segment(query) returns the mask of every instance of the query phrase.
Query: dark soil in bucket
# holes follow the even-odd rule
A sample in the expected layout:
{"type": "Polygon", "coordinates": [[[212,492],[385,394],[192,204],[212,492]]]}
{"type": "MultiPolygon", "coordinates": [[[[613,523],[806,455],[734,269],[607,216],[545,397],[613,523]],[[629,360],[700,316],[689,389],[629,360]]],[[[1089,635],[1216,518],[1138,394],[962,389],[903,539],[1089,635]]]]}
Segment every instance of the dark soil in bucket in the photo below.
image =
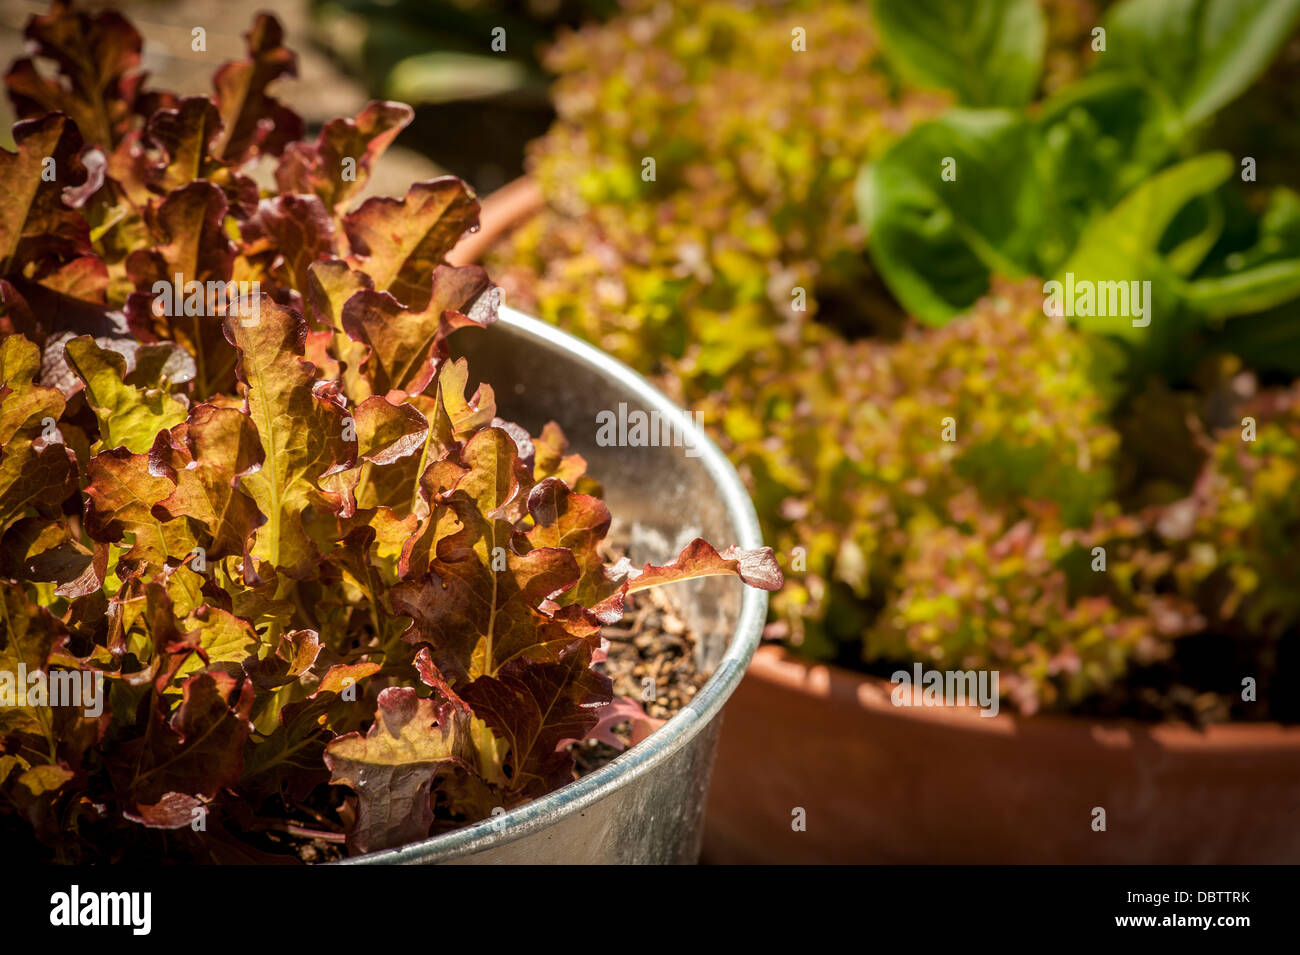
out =
{"type": "MultiPolygon", "coordinates": [[[[629,601],[629,612],[618,626],[604,628],[603,632],[609,644],[607,661],[596,666],[613,680],[615,697],[628,697],[640,701],[648,716],[661,721],[669,719],[692,700],[708,678],[697,669],[696,638],[679,615],[671,593],[656,589],[646,591],[629,601]],[[646,678],[653,681],[657,696],[651,700],[642,700],[646,678]]],[[[593,738],[572,747],[577,772],[580,777],[601,768],[621,754],[621,750],[593,738]]],[[[632,744],[632,727],[628,722],[614,727],[613,734],[623,741],[625,748],[632,744]]]]}

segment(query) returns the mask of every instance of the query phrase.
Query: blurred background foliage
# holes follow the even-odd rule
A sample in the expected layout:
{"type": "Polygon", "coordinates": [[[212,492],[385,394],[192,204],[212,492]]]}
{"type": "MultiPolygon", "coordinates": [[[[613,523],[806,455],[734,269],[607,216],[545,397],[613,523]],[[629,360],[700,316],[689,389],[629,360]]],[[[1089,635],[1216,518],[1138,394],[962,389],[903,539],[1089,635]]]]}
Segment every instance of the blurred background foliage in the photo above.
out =
{"type": "Polygon", "coordinates": [[[1004,689],[1025,712],[1045,706],[1206,719],[1296,716],[1280,691],[1270,707],[1234,704],[1243,672],[1274,688],[1297,664],[1294,551],[1296,522],[1280,484],[1297,465],[1293,408],[1262,385],[1286,385],[1300,368],[1290,137],[1298,124],[1291,83],[1299,56],[1293,4],[998,2],[967,5],[881,2],[784,4],[629,4],[619,18],[563,35],[547,56],[558,119],[529,155],[547,206],[488,259],[512,302],[593,341],[657,379],[688,406],[700,410],[745,477],[790,581],[775,600],[771,633],[807,654],[888,673],[897,661],[1002,669],[1004,689]],[[1150,332],[1113,319],[1072,328],[1044,316],[1042,282],[1067,268],[1091,280],[1150,278],[1157,291],[1150,332]],[[1240,418],[1262,401],[1258,441],[1242,441],[1240,418]],[[1238,157],[1256,159],[1258,183],[1240,181],[1238,157]],[[1131,54],[1151,36],[1165,37],[1158,57],[1131,54]],[[939,180],[945,156],[957,158],[957,181],[939,180]],[[1093,50],[1096,26],[1106,27],[1107,50],[1093,50]],[[807,53],[791,50],[795,28],[804,30],[807,53]],[[644,157],[656,159],[655,180],[641,179],[644,157]],[[940,437],[946,417],[956,421],[956,442],[940,437]],[[1106,574],[1095,570],[1094,547],[1105,547],[1106,574]],[[1247,29],[1228,29],[1227,12],[1240,14],[1247,29]]]}
{"type": "Polygon", "coordinates": [[[430,153],[443,167],[473,183],[482,192],[490,192],[521,173],[524,144],[544,132],[554,116],[547,95],[548,79],[540,63],[540,52],[559,28],[605,19],[618,10],[617,0],[354,0],[310,0],[314,40],[366,86],[373,97],[405,102],[417,108],[417,118],[403,142],[430,153]]]}

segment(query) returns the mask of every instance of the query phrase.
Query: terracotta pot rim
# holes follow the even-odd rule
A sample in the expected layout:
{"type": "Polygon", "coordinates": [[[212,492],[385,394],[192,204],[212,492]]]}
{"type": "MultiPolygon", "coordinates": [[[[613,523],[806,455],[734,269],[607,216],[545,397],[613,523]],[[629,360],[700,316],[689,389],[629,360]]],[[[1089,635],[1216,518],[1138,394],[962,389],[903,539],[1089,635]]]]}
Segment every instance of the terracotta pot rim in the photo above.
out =
{"type": "Polygon", "coordinates": [[[776,644],[765,644],[754,653],[746,678],[760,680],[832,706],[866,710],[879,717],[933,724],[976,736],[1013,736],[1030,732],[1059,736],[1064,746],[1073,738],[1084,738],[1118,747],[1129,747],[1141,740],[1156,741],[1168,748],[1210,752],[1231,749],[1274,750],[1300,755],[1300,726],[1289,726],[1275,722],[1214,724],[1201,729],[1185,722],[1145,723],[1132,719],[1071,716],[1051,713],[1026,716],[1003,710],[992,716],[981,716],[976,707],[896,706],[891,702],[892,682],[830,663],[809,661],[776,644]]]}

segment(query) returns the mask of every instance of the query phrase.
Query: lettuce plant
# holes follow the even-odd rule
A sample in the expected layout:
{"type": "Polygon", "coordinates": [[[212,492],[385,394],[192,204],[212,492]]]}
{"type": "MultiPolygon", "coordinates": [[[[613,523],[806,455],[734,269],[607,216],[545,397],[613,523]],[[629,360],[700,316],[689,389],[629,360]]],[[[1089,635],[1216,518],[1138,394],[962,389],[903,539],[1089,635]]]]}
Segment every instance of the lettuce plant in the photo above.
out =
{"type": "Polygon", "coordinates": [[[584,465],[554,423],[535,436],[500,418],[490,386],[469,390],[470,370],[447,349],[450,334],[492,324],[501,294],[481,268],[446,266],[446,252],[477,220],[477,199],[452,177],[414,183],[404,197],[357,200],[374,163],[412,115],[407,106],[379,101],[303,140],[301,121],[274,97],[274,81],[295,71],[275,18],[259,15],[248,34],[248,56],[215,72],[214,95],[181,98],[145,87],[139,34],[115,12],[81,13],[60,2],[26,28],[35,56],[55,65],[52,74],[24,58],[5,77],[18,114],[15,152],[0,152],[0,535],[0,620],[0,819],[16,847],[40,841],[61,860],[127,856],[163,845],[198,858],[249,858],[254,834],[338,822],[355,852],[394,846],[544,794],[574,778],[567,744],[591,735],[612,701],[610,680],[592,667],[603,658],[600,627],[618,619],[629,594],[675,580],[723,573],[771,590],[781,581],[770,550],[720,552],[698,539],[663,567],[612,563],[605,541],[612,519],[584,465]],[[277,189],[259,188],[249,173],[255,163],[270,171],[277,189]]]}
{"type": "MultiPolygon", "coordinates": [[[[825,342],[792,356],[792,370],[757,376],[705,404],[706,417],[723,423],[728,451],[751,486],[768,535],[791,572],[774,601],[771,631],[812,657],[862,661],[885,675],[907,660],[943,669],[996,669],[1002,691],[1022,711],[1069,708],[1112,688],[1136,668],[1174,659],[1183,638],[1205,634],[1240,646],[1240,665],[1263,684],[1275,681],[1286,654],[1279,647],[1300,621],[1291,558],[1297,523],[1292,487],[1300,462],[1295,388],[1263,391],[1249,401],[1211,392],[1202,408],[1164,390],[1142,395],[1135,410],[1120,411],[1108,371],[1063,318],[1042,317],[1037,282],[998,283],[973,309],[939,329],[912,329],[899,341],[825,342]],[[1179,458],[1179,475],[1137,501],[1130,485],[1137,457],[1116,425],[1134,415],[1136,435],[1161,457],[1179,458]],[[1196,423],[1190,453],[1169,438],[1187,417],[1196,423]]],[[[1275,702],[1243,714],[1281,713],[1286,693],[1275,702]]]]}
{"type": "Polygon", "coordinates": [[[1208,452],[1206,463],[1188,495],[1167,509],[1157,527],[1163,545],[1178,556],[1178,586],[1235,638],[1270,645],[1294,631],[1300,622],[1300,595],[1295,588],[1294,547],[1300,528],[1300,507],[1293,490],[1300,475],[1300,385],[1293,383],[1287,388],[1265,390],[1241,404],[1233,422],[1202,437],[1208,452]]]}
{"type": "Polygon", "coordinates": [[[736,368],[779,358],[781,344],[820,328],[804,320],[818,312],[821,300],[814,289],[842,289],[844,296],[874,287],[855,219],[852,184],[862,158],[877,155],[911,123],[935,114],[947,100],[941,95],[908,95],[872,64],[880,57],[873,23],[857,3],[704,4],[698,8],[637,1],[621,17],[561,37],[546,62],[559,75],[552,94],[560,118],[530,152],[530,165],[547,199],[547,211],[516,233],[510,248],[491,261],[513,301],[589,339],[639,369],[680,380],[691,395],[694,381],[711,388],[736,368]]]}
{"type": "Polygon", "coordinates": [[[729,453],[748,478],[776,548],[799,568],[774,600],[774,631],[813,657],[835,656],[843,643],[858,644],[868,659],[919,659],[936,666],[996,666],[1003,670],[1003,685],[1027,709],[1077,698],[1114,680],[1135,655],[1155,659],[1168,650],[1141,611],[1158,594],[1152,589],[1124,592],[1122,572],[1103,575],[1118,586],[1075,608],[1079,587],[1066,573],[1093,546],[1109,546],[1112,572],[1120,561],[1109,539],[1124,523],[1115,495],[1121,441],[1098,379],[1103,374],[1062,319],[1031,320],[1039,299],[1031,283],[1001,286],[968,315],[937,331],[911,330],[900,342],[832,342],[814,346],[796,362],[798,373],[775,372],[708,406],[707,416],[723,421],[729,453]],[[1092,661],[1079,637],[1103,619],[1122,620],[1131,637],[1092,642],[1092,661]],[[1087,665],[1077,677],[1047,664],[1081,652],[1087,665]]]}
{"type": "Polygon", "coordinates": [[[1267,151],[1267,137],[1251,144],[1245,157],[1204,149],[1209,121],[1246,91],[1300,25],[1300,4],[1293,0],[1181,2],[1126,0],[1111,7],[1094,32],[1092,64],[1086,74],[1030,107],[1042,58],[1037,6],[1030,0],[982,4],[967,29],[937,29],[949,17],[967,17],[948,4],[875,0],[887,55],[921,83],[954,92],[959,107],[915,128],[864,168],[857,193],[872,260],[888,287],[911,314],[939,326],[970,306],[988,289],[991,275],[1068,280],[1073,284],[1148,282],[1145,321],[1132,322],[1085,307],[1077,321],[1083,328],[1120,339],[1138,374],[1156,370],[1173,380],[1185,381],[1207,354],[1231,350],[1262,366],[1296,374],[1300,345],[1285,317],[1300,295],[1300,255],[1296,195],[1281,184],[1283,155],[1267,151]]]}

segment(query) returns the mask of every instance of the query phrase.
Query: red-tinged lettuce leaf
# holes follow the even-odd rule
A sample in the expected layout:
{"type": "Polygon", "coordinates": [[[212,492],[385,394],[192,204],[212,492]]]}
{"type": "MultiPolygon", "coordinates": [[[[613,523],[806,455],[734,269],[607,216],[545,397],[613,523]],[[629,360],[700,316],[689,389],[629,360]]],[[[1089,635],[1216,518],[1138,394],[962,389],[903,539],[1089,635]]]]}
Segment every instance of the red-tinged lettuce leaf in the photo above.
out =
{"type": "Polygon", "coordinates": [[[321,652],[322,646],[319,633],[308,629],[300,629],[281,634],[274,653],[262,658],[244,661],[244,670],[253,681],[257,690],[272,690],[297,681],[312,668],[321,652]]]}
{"type": "Polygon", "coordinates": [[[535,454],[534,461],[534,479],[540,483],[547,478],[556,478],[562,481],[572,490],[579,490],[579,484],[587,475],[587,462],[581,454],[568,454],[568,441],[557,423],[549,420],[539,436],[532,439],[535,454]]]}
{"type": "Polygon", "coordinates": [[[300,315],[264,299],[255,325],[229,318],[225,323],[227,336],[239,352],[238,375],[243,385],[247,411],[257,429],[264,455],[262,468],[239,479],[241,488],[254,500],[267,523],[256,531],[251,556],[292,577],[305,577],[319,558],[317,549],[302,521],[302,511],[310,506],[331,513],[349,513],[351,502],[321,488],[321,480],[355,465],[356,441],[344,441],[346,410],[318,389],[314,366],[302,357],[307,325],[300,315]]]}
{"type": "Polygon", "coordinates": [[[420,531],[405,544],[399,569],[402,577],[413,578],[427,574],[436,556],[454,560],[462,559],[460,552],[481,538],[480,556],[490,553],[497,569],[502,569],[506,545],[504,535],[513,529],[507,522],[520,517],[531,478],[511,436],[502,429],[486,428],[471,437],[463,448],[456,440],[440,394],[432,410],[430,440],[422,456],[417,492],[412,499],[412,511],[421,517],[420,531]],[[454,550],[438,551],[445,537],[454,550]],[[459,491],[459,498],[452,500],[453,491],[459,491]],[[489,523],[481,527],[486,516],[489,523]]]}
{"type": "Polygon", "coordinates": [[[21,434],[11,439],[0,451],[0,528],[4,528],[31,509],[47,518],[59,518],[63,512],[63,503],[78,490],[77,464],[74,453],[61,443],[48,443],[41,437],[32,438],[21,434]]]}
{"type": "Polygon", "coordinates": [[[173,486],[169,478],[150,472],[148,454],[132,454],[124,448],[105,450],[92,458],[87,467],[86,531],[93,539],[107,543],[118,543],[130,534],[130,545],[119,560],[130,565],[144,565],[150,574],[159,570],[169,557],[179,561],[188,557],[196,543],[193,534],[184,519],[159,520],[152,508],[171,494],[173,486]]]}
{"type": "MultiPolygon", "coordinates": [[[[221,187],[227,197],[232,214],[242,219],[253,213],[259,198],[256,183],[213,154],[214,145],[223,129],[220,113],[207,96],[184,97],[172,108],[159,109],[150,118],[144,132],[144,139],[149,148],[148,157],[142,164],[131,168],[128,178],[137,179],[151,191],[166,195],[197,180],[205,180],[221,187]]],[[[121,158],[115,160],[115,167],[121,176],[121,158]]],[[[137,204],[143,204],[145,196],[136,194],[137,204]]]]}
{"type": "Polygon", "coordinates": [[[23,518],[14,523],[0,539],[0,575],[28,581],[65,583],[77,580],[95,560],[95,552],[85,547],[62,520],[52,520],[41,518],[23,518]]]}
{"type": "Polygon", "coordinates": [[[158,388],[141,388],[127,383],[127,359],[118,352],[102,348],[88,335],[69,340],[65,345],[67,361],[85,384],[86,400],[99,422],[99,442],[96,449],[122,447],[136,453],[147,451],[158,435],[185,420],[188,408],[184,400],[158,388]]]}
{"type": "Polygon", "coordinates": [[[361,290],[347,300],[342,312],[342,327],[351,338],[368,346],[370,351],[362,367],[374,393],[382,396],[396,389],[411,394],[421,393],[435,372],[437,360],[446,356],[445,340],[456,329],[468,326],[485,327],[495,321],[500,298],[500,292],[490,281],[482,268],[475,266],[458,267],[438,266],[434,270],[425,308],[421,312],[406,308],[390,294],[375,290],[361,290]]]}
{"type": "Polygon", "coordinates": [[[542,795],[573,780],[571,755],[562,746],[567,741],[584,739],[598,721],[598,708],[612,701],[612,685],[609,678],[591,669],[591,647],[580,639],[563,650],[553,662],[541,662],[519,658],[506,663],[495,676],[483,676],[460,688],[460,695],[476,715],[509,745],[510,789],[528,796],[542,795]]]}
{"type": "MultiPolygon", "coordinates": [[[[443,540],[464,532],[464,527],[458,512],[448,501],[448,497],[467,470],[450,460],[438,460],[428,466],[420,478],[416,497],[418,505],[404,511],[419,522],[415,532],[403,543],[397,571],[401,578],[415,580],[428,574],[438,554],[438,547],[443,540]]],[[[386,475],[396,469],[391,467],[378,472],[386,475]]],[[[375,487],[377,482],[371,482],[370,487],[375,487]]]]}
{"type": "MultiPolygon", "coordinates": [[[[439,367],[435,395],[411,395],[402,406],[416,409],[428,424],[418,453],[396,459],[371,468],[357,490],[358,508],[388,506],[401,517],[413,514],[421,519],[429,514],[428,502],[439,493],[454,487],[464,469],[448,458],[458,455],[461,444],[494,420],[495,400],[490,386],[483,384],[468,401],[464,392],[468,377],[467,363],[463,360],[443,361],[439,367]]],[[[436,540],[435,527],[429,526],[427,530],[426,551],[436,540]]],[[[417,572],[422,573],[427,567],[427,562],[417,572]]]]}
{"type": "Polygon", "coordinates": [[[124,810],[123,814],[125,818],[148,828],[163,829],[182,829],[188,827],[206,814],[207,801],[195,796],[178,792],[166,792],[153,804],[136,804],[132,809],[124,810]]]}
{"type": "Polygon", "coordinates": [[[576,638],[595,640],[598,629],[583,618],[551,616],[536,608],[549,595],[572,584],[577,570],[570,553],[545,548],[523,556],[504,551],[504,570],[496,571],[473,555],[454,561],[436,559],[426,576],[401,581],[388,595],[394,613],[410,617],[414,621],[403,637],[412,644],[428,643],[438,667],[457,683],[496,671],[512,658],[523,656],[538,660],[553,659],[576,638]]]}
{"type": "Polygon", "coordinates": [[[229,167],[211,156],[210,145],[222,129],[220,114],[210,99],[204,96],[184,97],[175,108],[160,110],[150,117],[145,129],[145,139],[157,155],[146,167],[145,180],[150,188],[165,195],[198,179],[210,179],[229,167]]]}
{"type": "MultiPolygon", "coordinates": [[[[194,645],[194,649],[175,669],[170,682],[173,688],[179,689],[184,680],[201,670],[211,668],[210,672],[222,672],[241,678],[248,672],[250,660],[255,660],[260,642],[259,637],[251,623],[222,608],[202,604],[193,608],[183,621],[185,639],[194,645]]],[[[254,678],[255,689],[265,688],[254,678]]]]}
{"type": "MultiPolygon", "coordinates": [[[[458,464],[468,470],[455,486],[455,490],[468,498],[473,503],[480,518],[495,521],[517,521],[526,514],[528,496],[533,486],[531,468],[521,460],[519,443],[509,431],[494,424],[473,434],[460,450],[458,464]]],[[[493,546],[504,546],[505,541],[493,540],[493,546]]],[[[466,525],[471,534],[466,540],[473,540],[471,527],[466,525]]]]}
{"type": "MultiPolygon", "coordinates": [[[[236,248],[222,228],[229,202],[222,190],[210,182],[197,180],[171,192],[155,209],[151,207],[147,217],[150,230],[159,240],[153,249],[135,251],[128,257],[127,268],[138,289],[150,296],[149,314],[157,320],[167,318],[156,314],[162,309],[153,308],[154,284],[160,282],[173,283],[178,274],[183,284],[189,282],[228,281],[231,277],[236,248]]],[[[172,315],[173,322],[185,317],[172,315]]]]}
{"type": "MultiPolygon", "coordinates": [[[[64,443],[62,433],[54,426],[65,405],[60,392],[32,383],[39,356],[35,346],[20,335],[10,335],[0,343],[0,444],[0,531],[34,511],[49,521],[63,521],[63,503],[77,493],[79,484],[76,456],[64,443]]],[[[60,585],[70,583],[77,578],[59,575],[60,585]]]]}
{"type": "MultiPolygon", "coordinates": [[[[593,496],[574,493],[560,478],[548,477],[533,487],[528,499],[528,510],[534,521],[534,527],[524,536],[530,548],[564,548],[572,553],[579,567],[580,577],[575,586],[554,600],[559,605],[578,604],[593,609],[620,589],[624,576],[605,563],[599,549],[610,527],[611,515],[603,501],[593,496]]],[[[621,606],[618,612],[610,615],[603,623],[614,623],[621,615],[621,606]]]]}
{"type": "Polygon", "coordinates": [[[0,275],[7,276],[51,257],[63,259],[91,252],[89,229],[85,219],[64,202],[63,188],[84,184],[86,172],[79,158],[82,141],[75,125],[62,115],[50,114],[40,118],[20,122],[12,128],[17,152],[0,149],[0,180],[7,186],[0,200],[0,275]],[[53,164],[54,179],[48,181],[43,174],[50,160],[53,164]]]}
{"type": "Polygon", "coordinates": [[[640,570],[629,570],[627,593],[633,593],[666,583],[708,576],[729,575],[738,577],[749,586],[770,591],[779,589],[785,581],[771,547],[744,549],[732,546],[720,553],[705,540],[697,538],[686,545],[675,560],[665,565],[646,565],[640,570]]]}
{"type": "Polygon", "coordinates": [[[0,343],[0,450],[21,430],[33,436],[44,428],[47,419],[58,420],[63,412],[66,401],[58,390],[37,385],[35,381],[41,370],[41,355],[38,347],[19,334],[8,334],[0,343]]]}
{"type": "Polygon", "coordinates": [[[420,698],[413,687],[391,687],[381,691],[374,723],[365,737],[355,732],[334,740],[326,748],[324,757],[334,784],[349,786],[358,796],[357,822],[348,835],[349,850],[363,852],[395,847],[427,837],[433,819],[430,792],[436,774],[451,763],[462,761],[468,751],[468,713],[455,707],[420,698]]]}
{"type": "Polygon", "coordinates": [[[4,794],[10,811],[20,814],[30,825],[36,837],[47,844],[57,844],[66,839],[67,815],[65,809],[72,797],[76,773],[57,762],[30,764],[23,760],[21,768],[13,773],[11,783],[4,794]]]}
{"type": "Polygon", "coordinates": [[[170,435],[160,436],[150,453],[150,472],[166,476],[174,485],[170,494],[152,507],[153,516],[164,523],[182,519],[190,521],[190,528],[211,561],[229,555],[247,557],[246,549],[254,532],[266,521],[253,499],[237,486],[239,480],[261,466],[264,454],[255,426],[248,416],[234,409],[201,404],[192,409],[186,423],[174,429],[170,435]]]}
{"type": "Polygon", "coordinates": [[[318,261],[309,266],[305,299],[310,307],[311,317],[316,326],[343,332],[342,313],[344,305],[355,293],[364,289],[373,289],[373,282],[365,272],[352,268],[342,260],[331,258],[318,261]]]}
{"type": "Polygon", "coordinates": [[[282,635],[275,654],[287,663],[287,675],[295,679],[307,672],[316,662],[322,647],[319,634],[311,630],[296,630],[282,635]]]}
{"type": "Polygon", "coordinates": [[[319,695],[324,693],[343,694],[351,687],[356,686],[362,680],[379,671],[380,667],[377,663],[365,662],[353,664],[337,664],[331,667],[322,678],[315,695],[319,695]]]}
{"type": "MultiPolygon", "coordinates": [[[[147,208],[146,220],[157,244],[151,248],[134,250],[126,259],[126,269],[137,291],[129,296],[125,312],[132,331],[143,341],[173,341],[185,347],[196,359],[197,396],[204,399],[233,386],[231,375],[236,356],[222,334],[220,311],[231,314],[239,308],[229,295],[223,309],[206,295],[207,282],[227,283],[231,278],[236,249],[222,227],[229,203],[221,188],[200,179],[170,193],[159,205],[147,208]],[[190,282],[201,285],[203,293],[185,290],[190,282]],[[198,308],[190,307],[191,296],[199,297],[198,308]]],[[[213,286],[225,292],[227,285],[213,286]]]]}
{"type": "MultiPolygon", "coordinates": [[[[496,417],[496,405],[494,391],[488,383],[481,383],[472,396],[466,397],[469,375],[468,363],[465,358],[445,361],[439,366],[437,396],[440,406],[440,416],[445,416],[450,439],[462,444],[480,430],[492,424],[496,417]]],[[[443,444],[449,448],[452,442],[444,438],[443,444]]]]}
{"type": "Polygon", "coordinates": [[[436,266],[445,264],[446,255],[464,233],[478,225],[478,202],[464,182],[454,177],[443,177],[413,184],[404,198],[372,197],[344,218],[344,228],[352,249],[349,264],[368,273],[376,290],[387,291],[407,308],[424,309],[430,295],[430,275],[436,266]]]}
{"type": "Polygon", "coordinates": [[[300,138],[304,129],[302,119],[268,93],[268,86],[282,76],[297,76],[296,55],[283,44],[283,29],[274,15],[258,14],[251,29],[246,35],[249,58],[224,64],[214,78],[215,100],[224,126],[212,152],[226,163],[240,165],[259,153],[279,155],[288,143],[300,138]]]}
{"type": "Polygon", "coordinates": [[[354,414],[360,457],[375,465],[387,465],[418,452],[425,446],[429,425],[424,416],[410,403],[394,404],[377,394],[360,403],[354,414]]]}
{"type": "Polygon", "coordinates": [[[433,661],[428,647],[422,647],[416,654],[413,664],[421,681],[435,691],[439,700],[446,703],[469,712],[469,707],[454,690],[433,661]]]}
{"type": "Polygon", "coordinates": [[[372,101],[354,118],[337,118],[326,123],[314,143],[296,142],[286,146],[275,172],[276,183],[281,193],[293,193],[318,196],[334,213],[342,213],[348,204],[363,188],[369,178],[373,165],[413,117],[413,110],[405,104],[385,101],[372,101]]]}
{"type": "Polygon", "coordinates": [[[647,716],[642,704],[631,697],[617,697],[608,704],[597,709],[598,717],[597,721],[589,731],[585,739],[594,739],[621,751],[627,747],[623,739],[614,733],[614,728],[623,723],[630,723],[632,746],[647,738],[667,721],[647,716]]]}
{"type": "MultiPolygon", "coordinates": [[[[251,731],[250,715],[254,700],[253,684],[219,671],[203,671],[184,680],[182,702],[170,720],[165,719],[161,706],[154,707],[152,731],[145,737],[124,743],[121,759],[113,761],[112,768],[118,772],[119,788],[136,816],[143,818],[149,807],[157,807],[169,793],[179,793],[211,801],[220,790],[237,782],[242,770],[244,745],[251,731]]],[[[176,821],[173,815],[152,814],[153,825],[176,821]]],[[[180,824],[189,825],[190,818],[180,824]]]]}
{"type": "MultiPolygon", "coordinates": [[[[4,611],[4,625],[0,627],[0,670],[15,681],[21,664],[29,674],[45,668],[52,649],[60,638],[62,629],[57,620],[45,609],[29,599],[27,586],[5,586],[0,593],[4,611]]],[[[0,698],[0,739],[12,733],[25,733],[39,736],[45,744],[45,730],[41,712],[29,705],[17,706],[17,700],[0,698]]],[[[43,744],[38,751],[46,751],[48,746],[43,744]]]]}
{"type": "Polygon", "coordinates": [[[73,11],[71,3],[56,0],[49,13],[32,16],[24,33],[35,55],[54,61],[58,69],[58,78],[41,77],[31,59],[16,60],[5,79],[18,116],[25,118],[58,111],[70,117],[90,142],[111,149],[132,127],[143,76],[135,72],[140,62],[141,36],[120,13],[110,10],[95,12],[73,11]]]}
{"type": "Polygon", "coordinates": [[[434,540],[423,534],[413,538],[403,556],[403,568],[410,577],[393,589],[388,597],[393,610],[414,620],[404,639],[414,644],[428,643],[436,666],[456,683],[495,673],[512,658],[523,656],[536,660],[553,660],[577,638],[595,639],[596,625],[579,615],[549,615],[538,609],[546,600],[571,588],[578,580],[580,570],[572,552],[558,548],[537,548],[524,555],[515,552],[512,542],[513,524],[502,518],[524,494],[515,441],[501,429],[487,428],[472,437],[462,452],[463,475],[424,522],[422,531],[436,523],[444,532],[434,540]],[[449,509],[460,527],[444,520],[449,509]]]}
{"type": "Polygon", "coordinates": [[[63,579],[55,590],[55,595],[75,602],[81,598],[96,595],[102,597],[102,590],[108,569],[110,546],[95,542],[92,548],[91,557],[77,576],[63,579]]]}
{"type": "Polygon", "coordinates": [[[245,246],[243,254],[249,259],[260,263],[275,284],[305,294],[309,291],[308,269],[314,262],[333,253],[335,241],[334,224],[324,204],[315,196],[284,195],[259,202],[255,213],[241,226],[245,246]]]}
{"type": "MultiPolygon", "coordinates": [[[[83,181],[77,185],[68,185],[63,188],[62,197],[64,204],[71,208],[79,210],[86,206],[104,184],[106,176],[107,160],[102,151],[94,148],[86,148],[78,157],[85,175],[83,181]]],[[[53,279],[47,277],[44,281],[63,291],[67,291],[67,285],[78,280],[74,278],[87,271],[87,266],[95,262],[96,256],[83,256],[79,261],[79,267],[73,269],[73,279],[61,275],[53,279]]],[[[102,285],[95,290],[102,293],[102,285]]]]}
{"type": "MultiPolygon", "coordinates": [[[[307,268],[307,287],[304,296],[313,325],[313,331],[319,330],[329,335],[329,352],[338,368],[333,373],[340,379],[345,391],[355,404],[371,396],[372,390],[369,382],[360,370],[369,349],[364,343],[355,341],[343,331],[342,312],[346,301],[358,291],[373,288],[373,284],[366,273],[351,268],[343,261],[336,259],[320,259],[307,268]]],[[[322,362],[320,367],[324,368],[328,365],[322,362]]]]}

